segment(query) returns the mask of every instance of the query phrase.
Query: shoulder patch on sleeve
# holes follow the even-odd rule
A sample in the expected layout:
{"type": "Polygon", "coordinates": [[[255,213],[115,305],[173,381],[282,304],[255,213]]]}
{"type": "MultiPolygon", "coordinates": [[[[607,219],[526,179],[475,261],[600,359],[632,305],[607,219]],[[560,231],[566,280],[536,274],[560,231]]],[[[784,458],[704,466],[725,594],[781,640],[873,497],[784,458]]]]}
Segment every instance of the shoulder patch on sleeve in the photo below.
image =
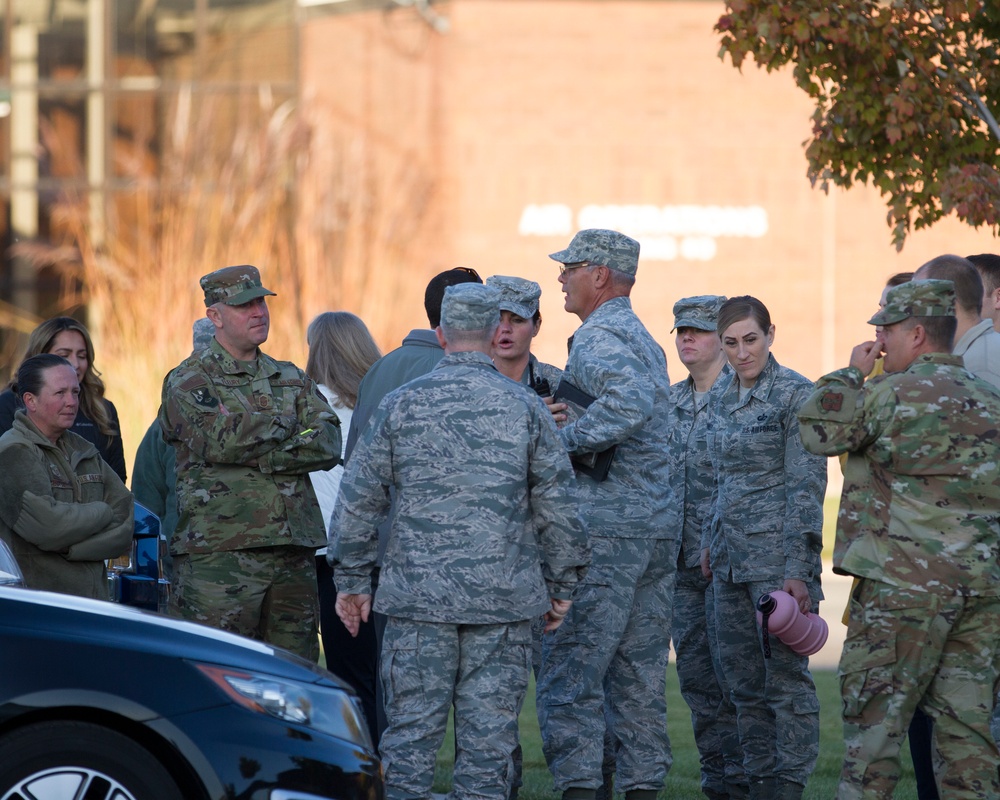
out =
{"type": "Polygon", "coordinates": [[[212,393],[208,386],[203,385],[195,388],[190,391],[190,395],[196,404],[203,407],[213,408],[218,406],[219,402],[212,393]]]}
{"type": "Polygon", "coordinates": [[[843,392],[835,391],[827,391],[820,397],[820,407],[827,412],[837,412],[841,411],[844,397],[843,392]]]}

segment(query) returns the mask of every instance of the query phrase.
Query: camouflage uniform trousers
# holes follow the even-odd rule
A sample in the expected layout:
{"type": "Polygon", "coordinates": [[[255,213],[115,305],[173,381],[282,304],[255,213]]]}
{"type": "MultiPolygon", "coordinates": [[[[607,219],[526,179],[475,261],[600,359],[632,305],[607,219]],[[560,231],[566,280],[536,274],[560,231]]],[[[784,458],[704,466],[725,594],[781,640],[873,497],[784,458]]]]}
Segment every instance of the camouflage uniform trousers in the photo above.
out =
{"type": "Polygon", "coordinates": [[[1000,797],[997,767],[999,754],[990,732],[990,719],[1000,671],[1000,598],[951,596],[901,589],[863,578],[850,601],[850,622],[840,663],[841,689],[846,750],[837,799],[892,798],[899,774],[899,751],[913,713],[918,706],[934,719],[932,750],[935,774],[941,796],[953,800],[1000,797]]]}
{"type": "Polygon", "coordinates": [[[774,636],[770,636],[771,657],[765,659],[760,626],[756,623],[756,602],[762,594],[783,588],[783,580],[743,583],[736,583],[717,572],[714,577],[715,611],[720,661],[737,713],[737,723],[747,779],[773,779],[805,785],[813,770],[819,753],[819,702],[808,666],[808,658],[795,653],[774,636]]]}
{"type": "Polygon", "coordinates": [[[198,622],[282,647],[315,662],[319,655],[318,628],[318,606],[315,565],[315,548],[290,545],[205,553],[179,554],[174,556],[174,579],[170,601],[170,615],[198,622]]]}
{"type": "Polygon", "coordinates": [[[712,580],[705,577],[698,567],[678,567],[673,602],[672,634],[680,692],[690,709],[695,741],[700,755],[702,788],[720,795],[732,797],[746,797],[749,786],[744,770],[735,708],[719,662],[712,580]]]}
{"type": "Polygon", "coordinates": [[[570,612],[560,627],[546,638],[537,689],[537,705],[544,752],[558,792],[573,787],[598,789],[602,784],[602,765],[607,729],[605,713],[609,716],[616,741],[617,791],[661,788],[672,761],[666,726],[665,680],[669,654],[671,606],[676,560],[676,542],[669,540],[613,538],[591,535],[592,562],[582,584],[576,587],[570,612]]]}
{"type": "Polygon", "coordinates": [[[506,800],[513,775],[511,755],[518,741],[518,718],[528,686],[531,655],[530,620],[505,624],[459,625],[416,621],[388,616],[383,642],[380,669],[387,721],[380,744],[388,800],[428,800],[431,795],[437,753],[444,740],[449,712],[454,705],[456,752],[451,798],[483,798],[506,800]]]}

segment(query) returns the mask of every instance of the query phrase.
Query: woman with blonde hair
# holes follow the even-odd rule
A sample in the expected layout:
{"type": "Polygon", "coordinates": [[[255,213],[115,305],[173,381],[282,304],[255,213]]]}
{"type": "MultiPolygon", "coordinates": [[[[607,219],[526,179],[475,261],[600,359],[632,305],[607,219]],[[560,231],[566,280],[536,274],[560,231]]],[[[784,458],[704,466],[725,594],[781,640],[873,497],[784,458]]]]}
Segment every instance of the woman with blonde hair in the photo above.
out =
{"type": "MultiPolygon", "coordinates": [[[[340,420],[343,441],[346,446],[347,433],[357,400],[359,384],[370,366],[381,357],[380,351],[363,321],[351,312],[323,312],[311,322],[307,330],[308,356],[306,372],[318,385],[321,392],[340,420]]],[[[336,588],[333,582],[333,572],[326,559],[326,548],[322,548],[315,557],[319,595],[321,636],[327,667],[350,684],[361,698],[373,740],[377,742],[376,725],[375,678],[376,640],[372,621],[362,625],[357,638],[353,638],[338,618],[335,610],[336,588]]],[[[328,471],[312,472],[310,476],[329,536],[329,526],[344,470],[342,464],[328,471]]]]}
{"type": "MultiPolygon", "coordinates": [[[[61,356],[69,362],[76,372],[80,387],[79,408],[76,419],[70,430],[95,445],[104,460],[125,483],[126,479],[125,459],[117,411],[114,405],[104,397],[105,386],[96,367],[93,343],[86,327],[74,318],[62,316],[48,319],[35,328],[30,335],[23,361],[40,354],[49,353],[61,356]]],[[[0,434],[12,428],[18,405],[16,379],[0,394],[0,434]]]]}

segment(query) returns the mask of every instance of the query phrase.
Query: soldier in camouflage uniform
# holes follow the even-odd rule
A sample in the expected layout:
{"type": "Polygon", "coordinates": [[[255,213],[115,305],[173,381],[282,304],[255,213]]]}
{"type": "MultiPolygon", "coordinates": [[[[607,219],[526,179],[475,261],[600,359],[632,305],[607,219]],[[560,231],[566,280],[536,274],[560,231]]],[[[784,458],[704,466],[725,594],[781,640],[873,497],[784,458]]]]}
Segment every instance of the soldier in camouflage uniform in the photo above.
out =
{"type": "Polygon", "coordinates": [[[633,312],[629,298],[638,266],[639,243],[616,231],[593,229],[577,232],[568,248],[549,257],[561,263],[559,280],[566,295],[565,308],[583,320],[572,340],[565,378],[594,399],[583,414],[559,429],[566,450],[577,459],[616,446],[608,475],[602,482],[578,470],[579,513],[589,524],[593,564],[576,594],[566,623],[545,641],[538,683],[538,710],[544,750],[558,791],[571,800],[592,800],[602,783],[602,755],[606,725],[602,709],[605,699],[617,745],[616,771],[618,786],[630,800],[652,800],[663,784],[672,759],[666,729],[665,674],[668,658],[673,581],[677,559],[678,518],[670,499],[667,455],[669,388],[665,354],[633,312]]]}
{"type": "Polygon", "coordinates": [[[682,533],[673,604],[672,634],[681,693],[690,708],[695,740],[700,755],[702,792],[712,800],[746,797],[748,789],[742,761],[735,711],[718,658],[712,582],[701,569],[701,545],[703,529],[710,516],[714,479],[707,443],[707,421],[713,386],[720,388],[733,376],[716,331],[717,312],[726,298],[712,295],[684,298],[673,305],[677,355],[690,372],[689,376],[671,387],[669,455],[672,494],[683,514],[682,533]]]}
{"type": "Polygon", "coordinates": [[[389,800],[425,800],[430,797],[436,756],[444,737],[449,711],[454,707],[457,748],[451,798],[507,799],[512,777],[511,755],[518,741],[518,716],[529,681],[532,618],[548,614],[550,628],[559,624],[569,608],[571,594],[589,559],[585,530],[576,511],[572,469],[546,407],[534,393],[498,374],[487,354],[499,320],[498,291],[469,283],[447,288],[437,337],[447,353],[435,369],[386,395],[346,467],[332,529],[329,557],[338,589],[337,612],[353,634],[371,610],[370,578],[377,561],[376,526],[389,515],[389,489],[395,490],[395,506],[374,609],[387,616],[380,667],[388,723],[380,745],[389,800]]]}
{"type": "Polygon", "coordinates": [[[324,541],[325,528],[308,473],[337,465],[341,450],[339,422],[311,379],[291,363],[276,361],[260,351],[270,326],[265,296],[275,294],[263,288],[257,268],[247,265],[222,269],[200,278],[209,317],[216,335],[205,349],[194,353],[164,378],[159,419],[165,441],[176,450],[178,522],[169,547],[175,561],[171,613],[278,645],[316,661],[319,651],[314,552],[324,541]]]}
{"type": "Polygon", "coordinates": [[[806,657],[798,655],[775,637],[770,637],[770,658],[765,658],[760,630],[755,623],[756,605],[761,595],[778,589],[790,593],[803,611],[819,610],[823,508],[827,464],[802,447],[796,413],[812,389],[810,380],[778,364],[770,352],[775,330],[765,305],[749,296],[728,299],[719,311],[718,332],[734,374],[721,388],[722,394],[710,407],[709,449],[716,479],[711,523],[704,529],[703,562],[713,579],[720,660],[736,708],[745,768],[752,800],[798,800],[814,767],[819,748],[819,704],[806,657]]]}
{"type": "Polygon", "coordinates": [[[920,279],[891,289],[885,307],[869,321],[878,327],[880,341],[865,342],[854,349],[849,367],[823,377],[798,415],[806,448],[823,456],[849,452],[838,520],[833,569],[861,578],[850,602],[850,618],[840,666],[846,752],[837,798],[892,798],[899,773],[899,750],[913,712],[918,707],[934,719],[934,768],[942,798],[1000,798],[997,770],[998,754],[989,725],[1000,669],[1000,448],[997,441],[1000,394],[964,368],[961,358],[950,354],[955,328],[952,282],[920,279]],[[864,382],[881,347],[886,374],[864,382]]]}

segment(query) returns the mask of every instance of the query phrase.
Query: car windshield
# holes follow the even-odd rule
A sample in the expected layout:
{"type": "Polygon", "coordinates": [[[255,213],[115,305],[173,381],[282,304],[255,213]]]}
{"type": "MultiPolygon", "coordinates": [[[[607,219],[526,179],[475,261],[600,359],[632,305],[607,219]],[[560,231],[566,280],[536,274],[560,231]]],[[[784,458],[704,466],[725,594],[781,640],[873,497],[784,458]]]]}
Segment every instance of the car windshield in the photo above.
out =
{"type": "Polygon", "coordinates": [[[0,540],[0,585],[25,586],[23,576],[15,558],[7,545],[4,541],[0,540]]]}

